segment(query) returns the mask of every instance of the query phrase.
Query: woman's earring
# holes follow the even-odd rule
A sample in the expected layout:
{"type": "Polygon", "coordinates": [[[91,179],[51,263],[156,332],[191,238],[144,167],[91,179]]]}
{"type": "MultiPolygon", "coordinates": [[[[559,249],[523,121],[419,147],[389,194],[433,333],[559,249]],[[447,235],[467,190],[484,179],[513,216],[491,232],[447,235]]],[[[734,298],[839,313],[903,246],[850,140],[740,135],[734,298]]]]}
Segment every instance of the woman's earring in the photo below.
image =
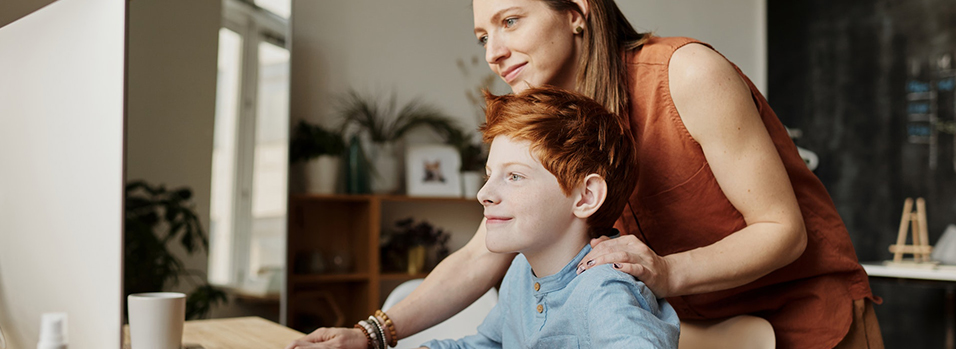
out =
{"type": "Polygon", "coordinates": [[[583,31],[584,30],[583,27],[579,26],[576,26],[574,30],[574,34],[581,34],[583,31]]]}

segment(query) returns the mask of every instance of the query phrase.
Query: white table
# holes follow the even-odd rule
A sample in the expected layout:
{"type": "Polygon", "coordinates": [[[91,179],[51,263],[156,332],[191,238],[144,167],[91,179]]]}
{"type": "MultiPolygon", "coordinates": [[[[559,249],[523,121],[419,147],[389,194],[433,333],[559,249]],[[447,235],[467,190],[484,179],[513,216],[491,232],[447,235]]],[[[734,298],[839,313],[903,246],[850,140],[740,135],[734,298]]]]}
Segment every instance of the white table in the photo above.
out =
{"type": "Polygon", "coordinates": [[[867,262],[861,264],[868,275],[872,278],[883,278],[905,280],[922,280],[927,282],[940,283],[945,290],[945,311],[946,331],[945,348],[952,349],[956,346],[956,307],[956,273],[956,267],[952,266],[940,266],[933,269],[914,268],[906,267],[889,267],[882,264],[882,262],[867,262]]]}

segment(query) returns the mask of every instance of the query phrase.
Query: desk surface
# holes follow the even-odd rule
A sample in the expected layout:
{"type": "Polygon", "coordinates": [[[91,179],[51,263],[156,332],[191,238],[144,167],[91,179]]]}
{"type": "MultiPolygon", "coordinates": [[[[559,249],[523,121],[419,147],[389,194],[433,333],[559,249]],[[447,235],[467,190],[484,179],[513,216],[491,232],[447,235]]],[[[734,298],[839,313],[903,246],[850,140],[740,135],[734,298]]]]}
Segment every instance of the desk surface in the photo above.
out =
{"type": "MultiPolygon", "coordinates": [[[[244,349],[283,348],[294,340],[301,338],[304,334],[299,332],[259,317],[244,317],[238,318],[200,320],[188,321],[184,323],[183,336],[184,348],[193,348],[200,347],[204,349],[244,349]]],[[[124,348],[129,348],[128,326],[124,326],[124,348]]]]}
{"type": "Polygon", "coordinates": [[[938,266],[933,269],[912,268],[904,267],[889,267],[884,265],[880,262],[866,262],[861,264],[869,276],[876,277],[901,278],[940,281],[945,281],[956,282],[956,267],[952,266],[938,266]]]}

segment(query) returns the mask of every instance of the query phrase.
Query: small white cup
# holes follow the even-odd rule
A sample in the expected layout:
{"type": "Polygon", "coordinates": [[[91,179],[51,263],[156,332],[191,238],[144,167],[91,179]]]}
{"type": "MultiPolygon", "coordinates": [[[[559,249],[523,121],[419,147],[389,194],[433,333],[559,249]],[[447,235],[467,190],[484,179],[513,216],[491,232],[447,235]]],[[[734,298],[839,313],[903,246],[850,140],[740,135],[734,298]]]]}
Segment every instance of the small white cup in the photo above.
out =
{"type": "Polygon", "coordinates": [[[166,292],[158,292],[156,293],[144,293],[132,294],[128,296],[128,312],[131,349],[180,349],[182,345],[183,327],[185,319],[185,297],[184,293],[166,292]]]}

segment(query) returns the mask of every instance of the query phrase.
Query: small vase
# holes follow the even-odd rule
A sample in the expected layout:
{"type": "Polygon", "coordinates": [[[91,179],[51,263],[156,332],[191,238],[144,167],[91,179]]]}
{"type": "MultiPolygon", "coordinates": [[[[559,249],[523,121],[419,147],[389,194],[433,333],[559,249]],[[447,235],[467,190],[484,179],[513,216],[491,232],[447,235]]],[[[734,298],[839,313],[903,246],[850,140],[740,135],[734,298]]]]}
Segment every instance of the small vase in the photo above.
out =
{"type": "Polygon", "coordinates": [[[307,185],[306,189],[308,193],[329,194],[334,194],[338,178],[340,162],[340,158],[335,156],[327,155],[323,155],[306,163],[306,167],[307,185]]]}
{"type": "Polygon", "coordinates": [[[408,273],[412,275],[421,273],[424,269],[427,251],[425,246],[412,246],[408,251],[408,273]]]}
{"type": "Polygon", "coordinates": [[[351,194],[365,194],[369,193],[369,185],[368,161],[362,149],[361,142],[357,136],[353,136],[349,142],[348,155],[348,165],[346,168],[346,191],[351,194]]]}

